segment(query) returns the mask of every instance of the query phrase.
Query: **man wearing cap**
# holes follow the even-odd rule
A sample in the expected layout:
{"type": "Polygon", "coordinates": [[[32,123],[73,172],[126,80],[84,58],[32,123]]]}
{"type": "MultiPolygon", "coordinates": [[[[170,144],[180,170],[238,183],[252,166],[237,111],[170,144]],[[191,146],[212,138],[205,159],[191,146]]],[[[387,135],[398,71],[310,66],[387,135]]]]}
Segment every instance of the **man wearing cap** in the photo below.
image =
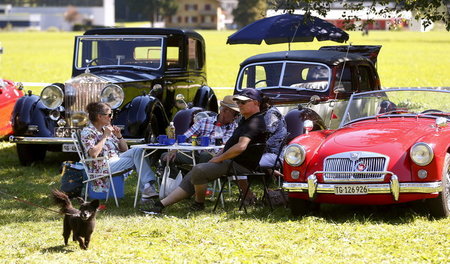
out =
{"type": "Polygon", "coordinates": [[[247,147],[253,144],[260,143],[265,143],[267,137],[264,117],[260,112],[260,106],[262,99],[262,95],[260,91],[250,88],[246,88],[233,97],[239,108],[242,117],[237,127],[225,145],[223,152],[213,157],[209,162],[196,165],[183,179],[179,187],[174,190],[171,194],[162,200],[158,201],[148,208],[142,208],[141,210],[147,213],[160,213],[164,208],[181,200],[190,197],[195,194],[195,200],[190,209],[195,211],[204,209],[205,193],[207,187],[207,183],[211,182],[227,173],[233,160],[235,169],[237,174],[242,174],[250,172],[256,168],[263,153],[260,151],[256,153],[254,149],[247,147]]]}
{"type": "MultiPolygon", "coordinates": [[[[217,116],[203,118],[193,124],[184,134],[188,139],[194,135],[198,137],[205,136],[212,138],[221,137],[223,142],[226,143],[231,136],[237,126],[236,118],[239,116],[239,109],[237,104],[233,100],[233,96],[229,95],[224,97],[222,101],[220,101],[220,110],[217,116]],[[216,135],[217,132],[221,135],[216,135]]],[[[191,164],[193,163],[191,158],[185,155],[179,153],[175,150],[161,154],[161,160],[164,166],[167,161],[171,163],[170,170],[170,177],[174,179],[179,172],[175,165],[187,164],[191,164]]],[[[214,155],[207,151],[203,151],[199,153],[195,152],[196,163],[201,163],[208,162],[214,155]]]]}

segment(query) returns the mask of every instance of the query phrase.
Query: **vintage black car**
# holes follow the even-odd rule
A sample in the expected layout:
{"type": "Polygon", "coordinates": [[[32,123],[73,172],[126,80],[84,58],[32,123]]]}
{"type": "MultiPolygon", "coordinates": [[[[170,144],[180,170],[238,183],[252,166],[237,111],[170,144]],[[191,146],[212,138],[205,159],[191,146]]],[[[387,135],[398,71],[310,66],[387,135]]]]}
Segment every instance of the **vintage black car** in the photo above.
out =
{"type": "Polygon", "coordinates": [[[16,102],[12,118],[14,132],[9,141],[16,143],[20,163],[26,165],[45,158],[46,151],[73,151],[70,135],[74,130],[83,128],[89,122],[85,108],[88,103],[96,101],[108,102],[114,110],[113,124],[122,128],[122,133],[129,144],[147,142],[153,135],[164,134],[164,130],[177,111],[189,107],[194,107],[217,112],[218,104],[214,92],[207,84],[205,58],[205,42],[201,35],[193,31],[174,29],[130,28],[92,29],[75,38],[72,78],[64,83],[54,83],[44,88],[39,96],[29,93],[16,102]]]}
{"type": "Polygon", "coordinates": [[[303,120],[313,120],[313,130],[329,128],[333,129],[337,128],[340,122],[349,98],[354,92],[377,90],[381,89],[380,80],[375,65],[381,46],[354,46],[342,45],[340,46],[328,46],[322,47],[318,50],[296,50],[261,54],[250,57],[241,63],[235,87],[235,94],[245,88],[257,88],[265,93],[285,116],[290,140],[304,132],[303,120]]]}

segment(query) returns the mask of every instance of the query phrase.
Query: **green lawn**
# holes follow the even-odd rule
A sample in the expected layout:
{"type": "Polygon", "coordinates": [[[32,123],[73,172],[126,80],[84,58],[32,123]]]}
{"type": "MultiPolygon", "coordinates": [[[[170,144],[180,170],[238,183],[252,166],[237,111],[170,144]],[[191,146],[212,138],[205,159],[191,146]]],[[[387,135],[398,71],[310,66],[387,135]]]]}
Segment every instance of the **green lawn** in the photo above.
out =
{"type": "MultiPolygon", "coordinates": [[[[360,206],[326,205],[318,212],[302,218],[292,218],[286,208],[277,208],[273,212],[260,206],[252,207],[248,215],[237,211],[229,197],[226,209],[211,213],[212,202],[207,203],[207,210],[203,212],[189,213],[189,200],[167,209],[167,216],[155,217],[142,215],[132,207],[136,177],[132,175],[125,183],[125,198],[120,200],[121,208],[116,208],[113,201],[107,201],[107,210],[99,212],[97,224],[89,251],[83,251],[72,241],[67,248],[63,246],[62,229],[62,217],[52,212],[16,201],[6,193],[55,210],[48,197],[51,189],[59,187],[59,166],[62,161],[76,159],[72,156],[50,153],[45,162],[28,167],[20,167],[14,145],[6,142],[0,142],[0,235],[0,263],[353,263],[447,263],[450,258],[450,219],[430,219],[422,203],[392,206],[360,206]]],[[[413,33],[409,32],[373,32],[367,37],[362,37],[359,32],[351,33],[352,44],[372,44],[383,45],[378,64],[383,86],[450,86],[450,36],[448,32],[413,33]]],[[[6,52],[1,56],[0,75],[5,78],[26,82],[61,82],[70,78],[73,37],[76,33],[28,32],[24,33],[0,32],[0,40],[6,52]]],[[[207,59],[209,82],[212,87],[233,87],[239,63],[250,55],[270,51],[285,50],[288,45],[242,45],[228,46],[224,44],[227,36],[233,32],[200,31],[207,41],[207,59]]],[[[294,43],[294,49],[315,49],[321,45],[332,45],[334,43],[294,43]]]]}
{"type": "MultiPolygon", "coordinates": [[[[386,87],[431,86],[450,86],[450,69],[447,65],[450,61],[450,33],[441,31],[424,33],[416,32],[395,32],[371,31],[369,36],[362,36],[360,32],[350,32],[350,40],[352,44],[357,45],[371,44],[383,46],[379,56],[378,67],[382,85],[386,87]]],[[[73,36],[82,33],[58,32],[0,32],[0,41],[4,47],[4,53],[0,58],[0,76],[17,81],[28,82],[63,82],[70,78],[73,52],[73,36]]],[[[233,87],[240,63],[249,56],[266,52],[287,50],[287,44],[267,45],[226,45],[226,39],[233,31],[198,31],[206,38],[208,82],[211,87],[233,87]]],[[[325,45],[335,45],[336,43],[328,41],[320,42],[315,41],[311,43],[292,43],[292,49],[315,49],[325,45]]]]}

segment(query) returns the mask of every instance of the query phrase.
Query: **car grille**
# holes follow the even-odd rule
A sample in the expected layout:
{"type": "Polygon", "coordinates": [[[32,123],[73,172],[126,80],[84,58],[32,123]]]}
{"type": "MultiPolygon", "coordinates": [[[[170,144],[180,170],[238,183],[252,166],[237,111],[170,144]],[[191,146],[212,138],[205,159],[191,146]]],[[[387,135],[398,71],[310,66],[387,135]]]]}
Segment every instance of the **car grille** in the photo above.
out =
{"type": "Polygon", "coordinates": [[[72,127],[82,127],[88,124],[88,116],[85,110],[88,103],[99,101],[101,92],[108,82],[94,75],[89,73],[85,73],[78,76],[65,83],[65,114],[67,125],[65,126],[72,127]]]}
{"type": "Polygon", "coordinates": [[[344,153],[340,153],[326,158],[324,162],[324,172],[323,176],[325,182],[350,181],[383,181],[389,159],[388,157],[377,153],[367,152],[346,152],[344,153]]]}

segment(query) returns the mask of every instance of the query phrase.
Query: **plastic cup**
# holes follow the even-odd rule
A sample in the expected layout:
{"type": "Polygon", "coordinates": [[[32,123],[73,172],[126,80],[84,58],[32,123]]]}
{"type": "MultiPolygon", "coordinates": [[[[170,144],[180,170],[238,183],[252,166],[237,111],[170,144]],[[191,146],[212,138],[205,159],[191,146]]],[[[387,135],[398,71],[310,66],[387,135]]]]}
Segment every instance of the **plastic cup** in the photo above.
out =
{"type": "Polygon", "coordinates": [[[184,135],[178,135],[177,138],[177,142],[180,143],[185,143],[186,141],[186,136],[184,135]]]}
{"type": "Polygon", "coordinates": [[[157,138],[159,144],[166,144],[167,138],[168,140],[167,135],[159,135],[157,138]]]}
{"type": "Polygon", "coordinates": [[[210,142],[210,138],[206,136],[202,136],[201,138],[200,136],[200,145],[203,146],[209,146],[210,142]]]}
{"type": "Polygon", "coordinates": [[[171,145],[175,144],[176,140],[175,139],[171,139],[167,138],[165,142],[165,144],[170,145],[171,145]]]}

